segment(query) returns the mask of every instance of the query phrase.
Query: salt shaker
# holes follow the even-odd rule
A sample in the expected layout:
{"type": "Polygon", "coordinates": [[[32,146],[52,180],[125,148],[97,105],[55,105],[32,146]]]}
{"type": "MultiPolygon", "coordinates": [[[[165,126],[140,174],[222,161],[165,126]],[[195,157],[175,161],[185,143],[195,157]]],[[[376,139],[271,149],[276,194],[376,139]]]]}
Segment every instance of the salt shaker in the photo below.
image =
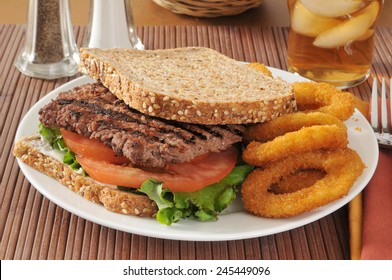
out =
{"type": "Polygon", "coordinates": [[[144,46],[136,33],[134,25],[131,4],[131,0],[90,0],[90,11],[88,27],[86,39],[83,45],[86,47],[95,48],[127,48],[143,50],[144,46]]]}
{"type": "Polygon", "coordinates": [[[25,38],[25,43],[20,53],[16,58],[15,65],[23,74],[33,77],[47,79],[53,79],[61,77],[74,75],[78,70],[79,54],[74,37],[70,11],[69,0],[29,0],[28,15],[25,38]]]}

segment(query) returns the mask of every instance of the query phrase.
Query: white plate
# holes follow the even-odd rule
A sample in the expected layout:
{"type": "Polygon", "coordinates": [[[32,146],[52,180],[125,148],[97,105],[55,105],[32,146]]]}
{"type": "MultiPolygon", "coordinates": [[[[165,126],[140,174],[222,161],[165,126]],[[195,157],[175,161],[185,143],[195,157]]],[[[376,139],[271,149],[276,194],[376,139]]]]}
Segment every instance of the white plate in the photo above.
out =
{"type": "MultiPolygon", "coordinates": [[[[348,195],[341,199],[308,213],[291,218],[281,219],[269,219],[256,217],[244,211],[239,196],[233,204],[221,214],[219,220],[212,222],[199,222],[192,220],[183,220],[170,226],[163,225],[151,218],[143,218],[117,214],[106,210],[103,206],[90,202],[53,179],[31,168],[17,159],[21,169],[26,177],[37,190],[54,203],[74,214],[101,225],[131,233],[159,238],[182,240],[205,241],[215,241],[243,239],[264,236],[281,232],[305,225],[321,218],[335,211],[350,201],[367,185],[375,170],[378,160],[378,146],[371,128],[364,116],[357,111],[353,115],[347,122],[349,137],[349,146],[358,152],[367,167],[351,189],[348,195]]],[[[80,77],[56,89],[37,102],[28,112],[21,122],[16,134],[16,140],[28,135],[36,133],[38,125],[38,110],[57,96],[60,92],[68,90],[78,85],[95,81],[87,77],[80,77]]],[[[275,77],[280,77],[288,82],[301,81],[306,79],[278,69],[270,68],[275,77]]]]}

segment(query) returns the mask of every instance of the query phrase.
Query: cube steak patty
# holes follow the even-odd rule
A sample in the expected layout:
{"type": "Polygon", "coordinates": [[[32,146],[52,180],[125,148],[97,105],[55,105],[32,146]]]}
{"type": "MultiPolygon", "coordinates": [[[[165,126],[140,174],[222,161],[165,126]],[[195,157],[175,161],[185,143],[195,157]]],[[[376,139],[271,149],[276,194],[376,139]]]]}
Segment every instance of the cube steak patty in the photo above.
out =
{"type": "Polygon", "coordinates": [[[40,120],[43,125],[53,128],[63,128],[70,131],[75,132],[88,138],[97,140],[112,148],[117,155],[127,157],[133,165],[158,168],[164,167],[168,163],[174,164],[189,161],[198,156],[210,152],[215,152],[225,150],[234,143],[241,141],[245,127],[241,125],[198,125],[165,120],[145,115],[129,107],[122,101],[116,98],[109,90],[99,83],[92,83],[76,87],[66,92],[60,93],[57,98],[39,110],[40,120]]]}

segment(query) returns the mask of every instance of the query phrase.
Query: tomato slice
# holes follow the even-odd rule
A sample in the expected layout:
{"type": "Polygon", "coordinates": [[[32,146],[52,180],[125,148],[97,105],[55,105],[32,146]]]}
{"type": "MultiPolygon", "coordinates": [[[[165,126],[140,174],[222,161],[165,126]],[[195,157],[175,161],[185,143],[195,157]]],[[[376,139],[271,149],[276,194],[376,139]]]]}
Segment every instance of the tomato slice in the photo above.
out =
{"type": "Polygon", "coordinates": [[[60,128],[60,131],[67,147],[73,152],[80,155],[87,157],[91,157],[98,160],[101,160],[116,164],[128,163],[130,161],[125,157],[116,155],[115,152],[104,144],[98,141],[93,139],[89,139],[83,136],[73,132],[60,128]]]}
{"type": "Polygon", "coordinates": [[[166,169],[160,172],[146,171],[139,168],[113,164],[107,162],[84,156],[76,155],[78,161],[85,171],[94,179],[100,182],[108,184],[135,188],[139,188],[142,183],[147,180],[152,178],[164,183],[162,187],[167,188],[173,192],[191,192],[196,191],[219,181],[229,174],[236,164],[238,153],[237,149],[231,147],[224,152],[210,153],[205,156],[190,162],[173,165],[169,165],[166,169]]]}

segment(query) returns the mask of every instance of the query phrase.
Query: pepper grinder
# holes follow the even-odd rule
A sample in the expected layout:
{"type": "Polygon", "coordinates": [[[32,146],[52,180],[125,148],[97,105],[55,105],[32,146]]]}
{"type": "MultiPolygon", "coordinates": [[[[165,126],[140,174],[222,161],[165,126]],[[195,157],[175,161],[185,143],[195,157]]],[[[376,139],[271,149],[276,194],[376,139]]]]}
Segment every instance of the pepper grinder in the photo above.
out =
{"type": "Polygon", "coordinates": [[[74,75],[78,70],[79,54],[74,37],[70,11],[69,0],[29,0],[27,20],[24,46],[15,61],[15,66],[25,75],[38,78],[51,79],[74,75]]]}
{"type": "Polygon", "coordinates": [[[88,27],[86,39],[84,45],[85,47],[96,48],[127,48],[143,50],[144,46],[136,33],[134,26],[131,4],[131,0],[90,0],[90,10],[88,27]]]}

